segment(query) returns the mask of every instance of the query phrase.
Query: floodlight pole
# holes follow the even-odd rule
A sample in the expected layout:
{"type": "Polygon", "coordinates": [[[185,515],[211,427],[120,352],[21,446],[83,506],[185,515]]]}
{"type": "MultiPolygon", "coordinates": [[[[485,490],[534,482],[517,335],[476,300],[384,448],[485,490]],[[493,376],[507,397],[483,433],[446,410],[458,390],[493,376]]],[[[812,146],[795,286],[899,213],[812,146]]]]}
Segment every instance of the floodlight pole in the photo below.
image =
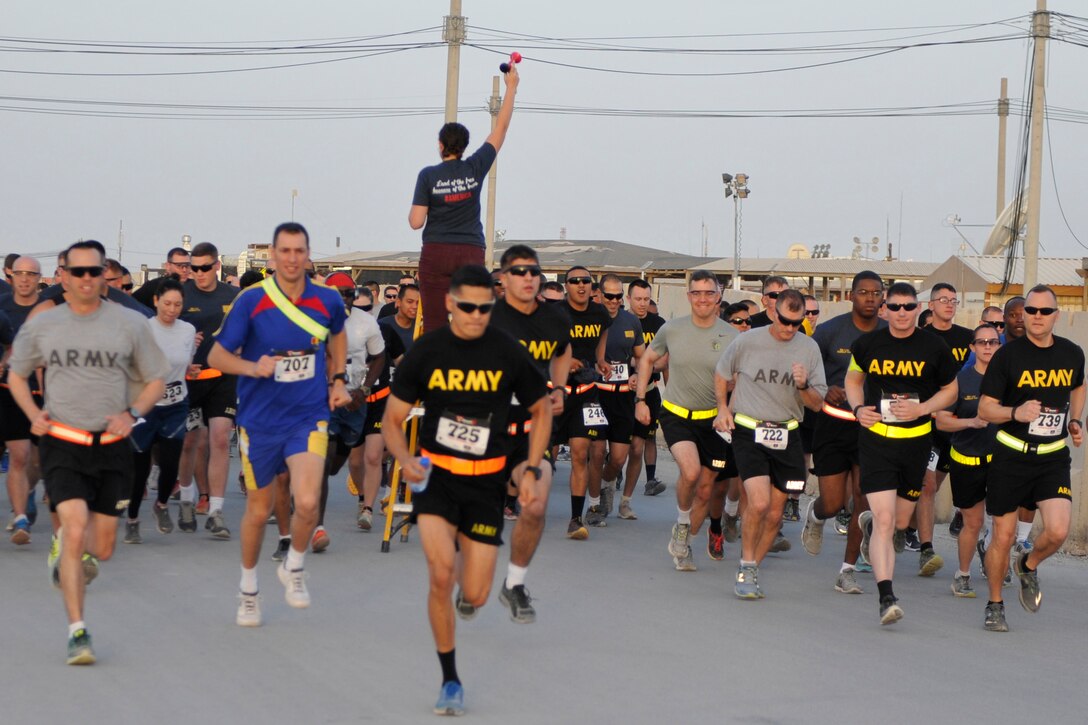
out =
{"type": "Polygon", "coordinates": [[[1043,133],[1045,106],[1045,62],[1046,40],[1050,30],[1050,21],[1046,6],[1046,0],[1037,0],[1037,9],[1033,16],[1032,33],[1035,42],[1032,93],[1032,107],[1030,133],[1030,159],[1027,216],[1027,227],[1024,245],[1024,270],[1023,289],[1025,293],[1037,284],[1039,237],[1040,230],[1043,133]]]}

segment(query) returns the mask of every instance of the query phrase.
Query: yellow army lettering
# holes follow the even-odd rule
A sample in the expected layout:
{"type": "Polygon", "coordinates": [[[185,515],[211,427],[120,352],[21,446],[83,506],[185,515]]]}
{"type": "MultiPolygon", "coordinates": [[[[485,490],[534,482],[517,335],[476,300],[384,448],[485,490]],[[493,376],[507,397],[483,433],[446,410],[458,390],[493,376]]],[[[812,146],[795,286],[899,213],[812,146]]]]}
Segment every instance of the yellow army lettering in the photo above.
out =
{"type": "Polygon", "coordinates": [[[1016,387],[1072,387],[1073,369],[1053,370],[1036,370],[1024,370],[1018,382],[1016,387]]]}
{"type": "Polygon", "coordinates": [[[584,339],[594,337],[599,337],[601,333],[601,325],[573,325],[571,329],[571,337],[578,339],[584,339]]]}
{"type": "Polygon", "coordinates": [[[952,348],[952,353],[955,360],[962,363],[966,358],[968,354],[968,348],[952,348]]]}
{"type": "Polygon", "coordinates": [[[428,382],[428,390],[484,392],[497,392],[504,371],[484,370],[472,370],[466,371],[458,369],[444,370],[439,368],[434,370],[428,382]]]}
{"type": "Polygon", "coordinates": [[[649,332],[644,331],[643,336],[644,344],[648,346],[652,342],[655,337],[655,333],[649,332]]]}
{"type": "Polygon", "coordinates": [[[870,364],[867,373],[888,376],[921,377],[924,368],[926,363],[922,361],[908,361],[878,360],[874,359],[870,364]]]}
{"type": "Polygon", "coordinates": [[[914,499],[920,498],[921,494],[921,490],[908,490],[907,495],[909,498],[914,499]]]}
{"type": "Polygon", "coordinates": [[[472,525],[470,532],[476,534],[486,536],[495,536],[497,533],[497,527],[478,523],[472,525]]]}
{"type": "Polygon", "coordinates": [[[554,356],[558,343],[554,341],[540,340],[535,340],[527,341],[521,340],[522,344],[526,346],[531,355],[538,360],[549,360],[554,356]]]}
{"type": "Polygon", "coordinates": [[[1071,489],[1067,487],[1062,486],[1058,488],[1057,493],[1060,495],[1064,495],[1071,496],[1071,489]]]}

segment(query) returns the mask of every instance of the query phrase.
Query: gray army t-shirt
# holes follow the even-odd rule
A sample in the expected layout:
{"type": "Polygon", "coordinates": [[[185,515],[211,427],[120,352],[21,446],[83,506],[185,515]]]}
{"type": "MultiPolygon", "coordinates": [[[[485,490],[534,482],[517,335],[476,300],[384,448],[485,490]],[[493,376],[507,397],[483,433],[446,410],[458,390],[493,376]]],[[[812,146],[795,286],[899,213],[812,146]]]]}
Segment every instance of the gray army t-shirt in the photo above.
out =
{"type": "Polygon", "coordinates": [[[763,421],[782,422],[792,419],[799,420],[803,417],[804,407],[793,380],[792,365],[799,362],[807,370],[807,383],[823,396],[827,391],[819,345],[799,331],[787,342],[773,337],[772,327],[763,327],[740,334],[721,356],[716,368],[717,373],[726,380],[737,378],[730,402],[731,410],[763,421]]]}
{"type": "Polygon", "coordinates": [[[76,315],[67,304],[45,311],[23,325],[16,338],[10,363],[11,370],[26,378],[38,367],[45,367],[46,409],[52,420],[89,431],[103,431],[106,427],[106,417],[126,410],[140,388],[150,380],[167,378],[169,366],[148,328],[146,318],[115,303],[102,301],[98,309],[87,315],[76,315]]]}
{"type": "Polygon", "coordinates": [[[719,318],[715,318],[713,325],[707,328],[696,327],[689,315],[671,320],[661,327],[649,347],[658,355],[669,354],[668,379],[663,396],[665,400],[690,410],[709,410],[717,407],[714,389],[713,371],[722,353],[738,335],[736,329],[719,318]]]}

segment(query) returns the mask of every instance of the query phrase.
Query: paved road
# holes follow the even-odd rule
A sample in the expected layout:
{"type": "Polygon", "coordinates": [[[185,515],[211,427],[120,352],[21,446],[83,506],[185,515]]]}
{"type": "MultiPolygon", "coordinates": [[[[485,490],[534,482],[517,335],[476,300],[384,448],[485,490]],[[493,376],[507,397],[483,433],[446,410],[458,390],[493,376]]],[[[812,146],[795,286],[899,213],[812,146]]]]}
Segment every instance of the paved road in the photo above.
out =
{"type": "MultiPolygon", "coordinates": [[[[873,578],[863,575],[864,596],[846,596],[833,590],[843,540],[828,527],[823,555],[811,558],[798,546],[799,524],[787,524],[794,551],[773,557],[762,567],[763,602],[741,602],[731,596],[737,545],[728,545],[726,562],[710,562],[700,538],[695,573],[676,573],[665,549],[676,506],[671,489],[660,497],[636,496],[637,523],[611,519],[585,543],[563,538],[569,507],[561,485],[552,499],[546,539],[529,575],[539,621],[517,626],[494,599],[473,622],[458,625],[458,659],[471,719],[485,723],[663,722],[794,723],[1044,722],[1081,723],[1088,705],[1084,660],[1088,638],[1088,563],[1068,557],[1046,564],[1041,574],[1046,599],[1039,615],[1028,615],[1009,591],[1009,634],[982,630],[984,599],[958,600],[951,595],[949,566],[931,580],[908,575],[916,555],[902,554],[896,587],[907,617],[894,627],[879,627],[873,578]]],[[[39,524],[30,547],[0,546],[3,682],[0,712],[7,723],[113,722],[206,723],[246,722],[275,723],[426,722],[441,678],[425,616],[426,569],[416,538],[380,554],[380,533],[360,533],[354,526],[354,506],[340,478],[335,481],[329,517],[330,551],[306,559],[314,605],[303,612],[287,607],[269,557],[275,528],[270,526],[260,569],[265,625],[252,631],[234,626],[239,543],[212,541],[205,533],[158,535],[145,510],[143,546],[122,545],[88,592],[87,617],[100,662],[89,669],[64,666],[65,626],[59,595],[47,582],[45,529],[39,524]]],[[[234,529],[245,503],[236,489],[228,497],[227,518],[234,529]]],[[[944,531],[936,547],[950,562],[954,544],[944,531]]],[[[676,470],[664,454],[658,472],[670,485],[676,470]]]]}

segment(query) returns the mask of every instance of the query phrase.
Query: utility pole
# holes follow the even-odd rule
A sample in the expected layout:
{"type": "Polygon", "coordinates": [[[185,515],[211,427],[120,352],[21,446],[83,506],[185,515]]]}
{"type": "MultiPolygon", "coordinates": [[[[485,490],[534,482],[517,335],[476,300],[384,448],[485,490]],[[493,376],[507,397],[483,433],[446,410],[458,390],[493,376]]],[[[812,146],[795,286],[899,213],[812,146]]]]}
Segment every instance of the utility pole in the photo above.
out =
{"type": "MultiPolygon", "coordinates": [[[[494,259],[495,229],[495,209],[497,189],[497,158],[492,165],[488,175],[487,205],[485,234],[485,266],[490,270],[493,266],[494,259]]],[[[491,118],[491,129],[493,132],[497,124],[497,117],[501,104],[501,98],[499,94],[499,83],[500,79],[497,75],[493,76],[492,93],[488,101],[488,107],[491,118]]]]}
{"type": "Polygon", "coordinates": [[[450,14],[444,18],[443,39],[448,45],[447,73],[445,111],[445,122],[449,123],[457,121],[459,71],[460,53],[461,45],[465,39],[465,19],[461,14],[462,0],[450,0],[450,14]]]}
{"type": "Polygon", "coordinates": [[[123,220],[119,220],[118,247],[118,254],[117,261],[120,263],[122,260],[124,241],[123,220]]]}
{"type": "Polygon", "coordinates": [[[1002,77],[1000,84],[1000,96],[997,109],[999,119],[997,161],[997,194],[995,219],[1001,215],[1005,206],[1006,151],[1007,120],[1009,109],[1009,101],[1007,95],[1007,77],[1002,77]]]}
{"type": "Polygon", "coordinates": [[[1046,0],[1037,0],[1037,9],[1033,16],[1032,31],[1034,42],[1034,53],[1030,139],[1030,160],[1027,214],[1027,228],[1024,246],[1024,293],[1037,284],[1041,194],[1043,130],[1045,107],[1045,60],[1046,40],[1050,31],[1050,21],[1046,6],[1046,0]]]}

